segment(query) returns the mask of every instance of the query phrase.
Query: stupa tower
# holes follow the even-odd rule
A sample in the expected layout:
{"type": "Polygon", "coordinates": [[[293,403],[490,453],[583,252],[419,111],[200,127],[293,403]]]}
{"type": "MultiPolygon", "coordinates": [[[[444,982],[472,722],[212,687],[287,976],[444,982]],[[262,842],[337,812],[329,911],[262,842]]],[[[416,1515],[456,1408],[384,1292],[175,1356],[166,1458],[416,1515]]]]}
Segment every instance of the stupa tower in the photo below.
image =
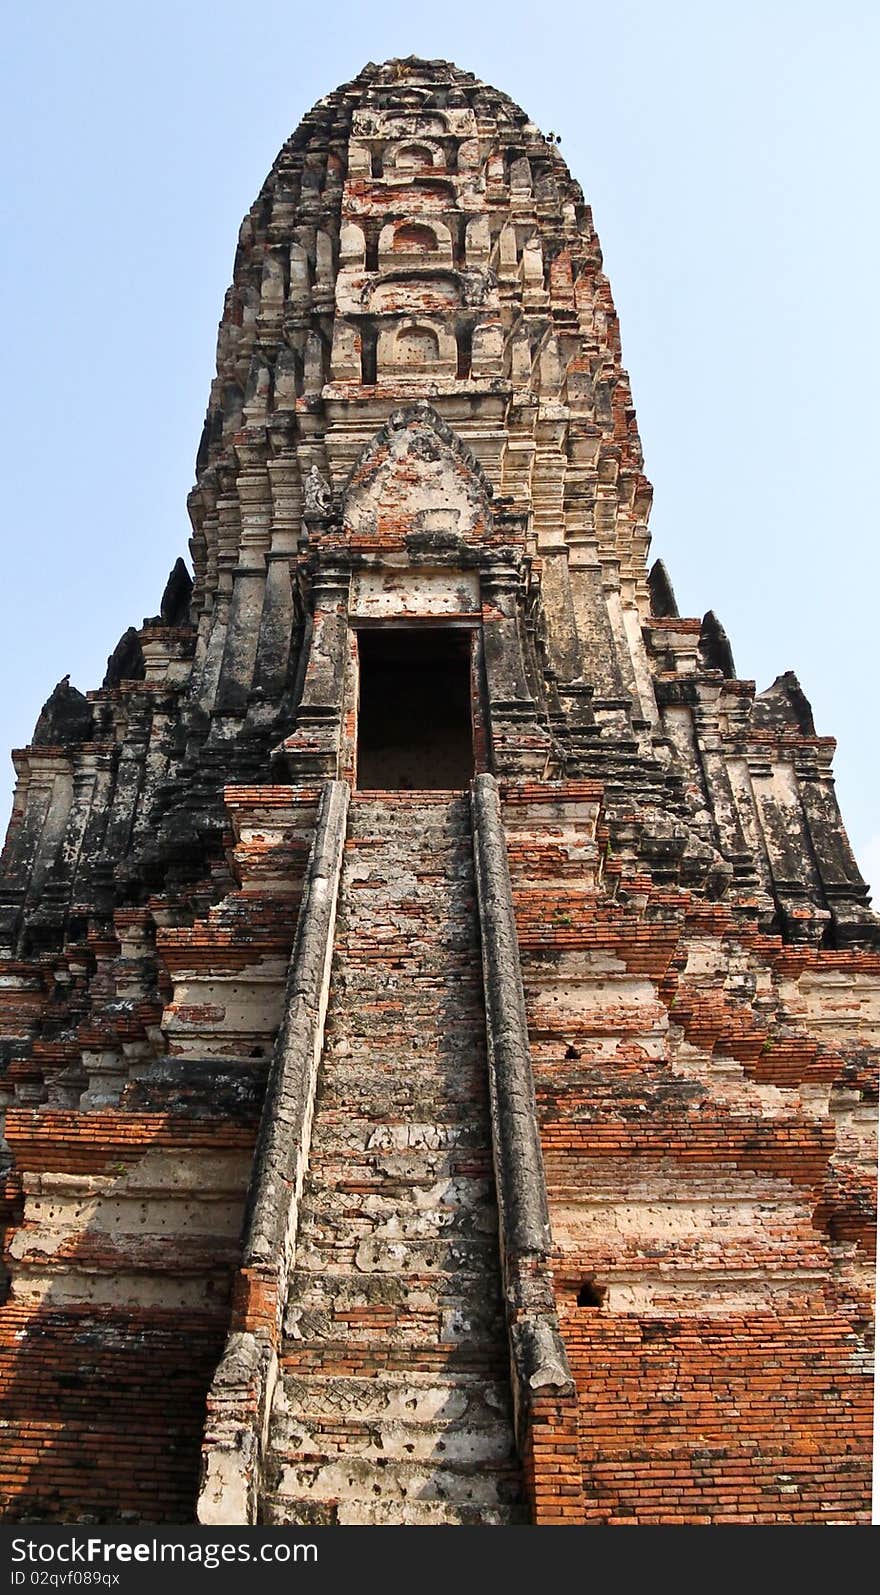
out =
{"type": "Polygon", "coordinates": [[[373,64],[311,111],[281,152],[242,227],[190,503],[192,572],[179,560],[155,616],[123,635],[97,692],[58,685],[16,763],[18,783],[0,883],[8,1289],[1,1315],[9,1517],[64,1521],[386,1523],[867,1522],[870,1517],[878,931],[836,807],[830,756],[793,673],[761,692],[739,678],[719,619],[680,617],[664,566],[648,566],[650,496],[615,312],[589,210],[557,149],[511,100],[445,62],[373,64]]]}

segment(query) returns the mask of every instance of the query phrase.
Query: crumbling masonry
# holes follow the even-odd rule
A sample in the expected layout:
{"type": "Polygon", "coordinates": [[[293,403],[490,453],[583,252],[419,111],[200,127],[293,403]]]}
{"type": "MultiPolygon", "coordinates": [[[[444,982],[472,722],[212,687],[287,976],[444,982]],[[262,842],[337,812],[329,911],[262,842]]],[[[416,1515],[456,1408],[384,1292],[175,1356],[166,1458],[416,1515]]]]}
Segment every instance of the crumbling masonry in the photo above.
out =
{"type": "Polygon", "coordinates": [[[760,694],[738,677],[719,620],[681,618],[663,565],[647,570],[649,492],[614,310],[589,210],[555,146],[507,98],[446,63],[405,60],[374,66],[314,107],[282,151],[242,228],[191,502],[193,580],[179,561],[155,616],[121,638],[99,691],[57,686],[23,751],[0,888],[7,1291],[2,1322],[3,1490],[10,1520],[418,1524],[847,1523],[869,1521],[878,931],[840,821],[830,770],[832,750],[791,673],[760,694]]]}

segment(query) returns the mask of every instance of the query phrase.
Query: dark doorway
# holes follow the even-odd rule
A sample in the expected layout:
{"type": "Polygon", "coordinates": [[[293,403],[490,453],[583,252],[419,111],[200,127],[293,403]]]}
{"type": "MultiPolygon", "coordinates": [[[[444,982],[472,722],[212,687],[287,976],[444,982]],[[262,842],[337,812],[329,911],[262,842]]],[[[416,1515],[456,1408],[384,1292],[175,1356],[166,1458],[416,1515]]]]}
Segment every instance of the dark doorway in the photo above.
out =
{"type": "Polygon", "coordinates": [[[474,772],[470,682],[470,631],[448,628],[414,628],[358,629],[360,688],[358,727],[357,785],[361,789],[462,789],[468,785],[474,772]]]}

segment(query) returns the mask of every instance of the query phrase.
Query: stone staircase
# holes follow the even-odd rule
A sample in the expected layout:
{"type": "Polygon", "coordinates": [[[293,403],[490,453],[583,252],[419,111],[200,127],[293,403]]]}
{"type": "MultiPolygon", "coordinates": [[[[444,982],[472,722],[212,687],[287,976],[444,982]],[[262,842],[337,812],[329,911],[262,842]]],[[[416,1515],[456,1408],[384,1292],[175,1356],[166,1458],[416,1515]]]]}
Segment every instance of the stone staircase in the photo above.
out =
{"type": "Polygon", "coordinates": [[[341,886],[328,1015],[307,1179],[301,1205],[296,1267],[289,1294],[261,1505],[263,1523],[497,1525],[527,1521],[513,1436],[506,1337],[503,1323],[486,1073],[485,1034],[468,797],[444,791],[354,795],[341,886]]]}

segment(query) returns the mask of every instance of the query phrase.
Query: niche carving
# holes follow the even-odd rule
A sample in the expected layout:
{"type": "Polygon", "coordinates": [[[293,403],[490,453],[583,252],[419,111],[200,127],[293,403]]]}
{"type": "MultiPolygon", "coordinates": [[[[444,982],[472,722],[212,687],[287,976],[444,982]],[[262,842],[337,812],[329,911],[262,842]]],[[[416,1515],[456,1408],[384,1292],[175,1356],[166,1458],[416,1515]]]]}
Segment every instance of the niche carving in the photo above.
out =
{"type": "Polygon", "coordinates": [[[393,376],[396,381],[411,376],[428,374],[440,377],[455,377],[458,359],[455,335],[445,325],[408,317],[383,328],[379,335],[377,353],[378,379],[393,376]]]}
{"type": "Polygon", "coordinates": [[[393,173],[408,175],[427,170],[442,169],[446,166],[442,146],[430,141],[418,142],[413,141],[386,150],[384,163],[386,174],[393,173]]]}
{"type": "Polygon", "coordinates": [[[397,269],[403,264],[435,266],[451,266],[453,258],[451,234],[447,226],[437,219],[426,220],[409,218],[386,224],[380,233],[378,252],[380,270],[397,269]]]}

